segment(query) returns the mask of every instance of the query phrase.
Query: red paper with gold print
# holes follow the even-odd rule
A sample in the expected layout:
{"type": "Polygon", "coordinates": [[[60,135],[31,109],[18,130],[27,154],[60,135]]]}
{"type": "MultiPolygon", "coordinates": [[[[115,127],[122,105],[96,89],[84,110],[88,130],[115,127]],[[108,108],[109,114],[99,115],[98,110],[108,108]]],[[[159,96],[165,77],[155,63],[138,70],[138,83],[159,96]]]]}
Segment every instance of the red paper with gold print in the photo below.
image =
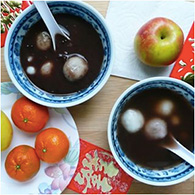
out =
{"type": "Polygon", "coordinates": [[[192,85],[194,85],[194,47],[195,43],[194,36],[194,22],[186,39],[181,53],[174,66],[170,75],[170,77],[174,77],[175,78],[180,79],[192,85]]]}
{"type": "Polygon", "coordinates": [[[33,3],[30,1],[24,1],[18,0],[16,1],[1,1],[1,47],[3,47],[4,46],[6,37],[9,29],[17,16],[25,9],[30,5],[33,3]]]}
{"type": "Polygon", "coordinates": [[[131,183],[133,179],[124,172],[119,166],[112,156],[111,152],[105,150],[92,144],[80,139],[80,154],[78,166],[73,178],[70,184],[69,184],[68,188],[81,194],[123,194],[127,193],[130,187],[131,183]]]}

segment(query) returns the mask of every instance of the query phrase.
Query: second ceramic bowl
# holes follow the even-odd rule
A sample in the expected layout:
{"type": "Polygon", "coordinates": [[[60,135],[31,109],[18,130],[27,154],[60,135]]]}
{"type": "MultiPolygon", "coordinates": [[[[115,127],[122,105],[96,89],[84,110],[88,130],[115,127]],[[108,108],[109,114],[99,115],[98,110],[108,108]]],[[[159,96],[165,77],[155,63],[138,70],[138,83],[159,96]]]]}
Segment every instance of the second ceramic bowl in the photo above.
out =
{"type": "Polygon", "coordinates": [[[137,164],[131,159],[128,158],[122,149],[119,142],[118,137],[117,131],[118,125],[118,120],[122,109],[127,101],[134,96],[139,93],[149,89],[156,88],[162,88],[169,89],[183,96],[194,107],[194,91],[193,87],[186,83],[182,81],[173,78],[165,77],[155,77],[153,78],[145,79],[135,84],[130,87],[119,97],[114,106],[111,112],[109,120],[108,129],[108,139],[110,148],[116,160],[123,170],[128,174],[139,181],[148,184],[158,186],[166,186],[176,184],[184,181],[189,178],[193,176],[194,172],[194,167],[187,163],[188,162],[183,162],[177,165],[159,170],[155,169],[145,168],[137,164]]]}

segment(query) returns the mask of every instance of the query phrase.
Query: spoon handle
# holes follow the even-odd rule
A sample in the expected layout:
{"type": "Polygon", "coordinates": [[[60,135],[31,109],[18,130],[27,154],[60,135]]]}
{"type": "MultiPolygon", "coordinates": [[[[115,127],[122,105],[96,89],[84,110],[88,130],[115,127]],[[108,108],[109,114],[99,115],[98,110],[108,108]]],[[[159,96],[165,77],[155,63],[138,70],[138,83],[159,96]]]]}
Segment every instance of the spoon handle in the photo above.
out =
{"type": "Polygon", "coordinates": [[[34,4],[36,8],[41,16],[41,17],[46,25],[52,38],[52,39],[54,50],[56,50],[55,37],[56,34],[63,34],[69,41],[69,37],[66,34],[66,32],[63,32],[66,29],[63,29],[63,31],[58,27],[58,25],[49,8],[46,2],[44,1],[33,1],[34,4]]]}
{"type": "Polygon", "coordinates": [[[186,148],[181,144],[173,137],[172,138],[174,142],[174,146],[173,147],[169,146],[171,147],[165,147],[174,153],[179,156],[187,162],[193,166],[195,166],[195,161],[194,154],[186,148]]]}

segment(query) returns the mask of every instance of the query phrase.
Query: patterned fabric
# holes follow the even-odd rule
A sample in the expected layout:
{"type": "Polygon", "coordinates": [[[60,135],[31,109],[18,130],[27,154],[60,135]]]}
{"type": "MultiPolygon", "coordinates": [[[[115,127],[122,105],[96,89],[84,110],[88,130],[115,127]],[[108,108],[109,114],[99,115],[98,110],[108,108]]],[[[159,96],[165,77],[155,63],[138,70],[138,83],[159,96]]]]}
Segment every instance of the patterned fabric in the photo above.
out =
{"type": "Polygon", "coordinates": [[[30,5],[33,3],[30,1],[23,1],[19,0],[17,1],[1,1],[1,47],[3,47],[5,43],[5,41],[8,31],[11,26],[11,25],[19,14],[30,5]]]}

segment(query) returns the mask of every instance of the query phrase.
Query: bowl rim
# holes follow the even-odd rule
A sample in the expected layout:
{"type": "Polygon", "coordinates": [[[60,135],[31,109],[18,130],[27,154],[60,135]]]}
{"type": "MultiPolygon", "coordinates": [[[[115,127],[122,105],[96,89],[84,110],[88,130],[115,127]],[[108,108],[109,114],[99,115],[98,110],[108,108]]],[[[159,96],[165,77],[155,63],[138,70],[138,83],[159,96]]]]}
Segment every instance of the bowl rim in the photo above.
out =
{"type": "MultiPolygon", "coordinates": [[[[68,1],[69,3],[73,3],[74,5],[78,5],[86,9],[92,13],[100,22],[103,26],[107,34],[109,40],[110,48],[110,61],[108,65],[107,71],[104,74],[104,78],[98,82],[97,87],[85,96],[79,99],[69,102],[56,103],[54,102],[46,102],[40,99],[38,99],[27,92],[18,82],[15,78],[12,72],[9,62],[9,54],[8,56],[9,50],[9,45],[11,40],[12,34],[14,30],[22,18],[27,14],[34,9],[36,9],[33,3],[32,5],[31,5],[24,10],[23,11],[15,20],[11,26],[8,32],[5,43],[4,52],[4,58],[8,74],[11,80],[20,92],[25,96],[35,102],[42,105],[49,107],[54,107],[59,108],[75,106],[80,104],[88,100],[97,94],[104,86],[108,80],[111,74],[112,69],[114,62],[114,56],[115,56],[113,40],[113,36],[105,19],[95,8],[88,4],[84,2],[80,1],[68,1]]],[[[52,1],[47,1],[48,5],[54,3],[56,3],[52,1]]],[[[66,1],[58,1],[61,2],[68,2],[66,1]]],[[[55,97],[55,94],[51,94],[54,95],[55,97]]]]}
{"type": "Polygon", "coordinates": [[[192,86],[185,82],[171,77],[157,76],[159,77],[154,77],[148,78],[141,80],[127,88],[118,98],[115,102],[110,113],[109,120],[108,119],[107,133],[109,146],[112,153],[115,159],[120,166],[127,174],[131,176],[135,179],[143,183],[155,186],[168,186],[177,184],[182,182],[188,179],[194,175],[194,171],[191,172],[183,177],[180,178],[173,181],[169,181],[161,182],[148,180],[142,177],[140,177],[129,170],[121,161],[118,156],[115,152],[113,141],[111,136],[112,124],[113,117],[116,109],[119,103],[125,96],[127,94],[132,90],[137,87],[145,83],[147,83],[153,81],[171,81],[179,84],[184,86],[192,91],[194,91],[194,89],[192,86]]]}

